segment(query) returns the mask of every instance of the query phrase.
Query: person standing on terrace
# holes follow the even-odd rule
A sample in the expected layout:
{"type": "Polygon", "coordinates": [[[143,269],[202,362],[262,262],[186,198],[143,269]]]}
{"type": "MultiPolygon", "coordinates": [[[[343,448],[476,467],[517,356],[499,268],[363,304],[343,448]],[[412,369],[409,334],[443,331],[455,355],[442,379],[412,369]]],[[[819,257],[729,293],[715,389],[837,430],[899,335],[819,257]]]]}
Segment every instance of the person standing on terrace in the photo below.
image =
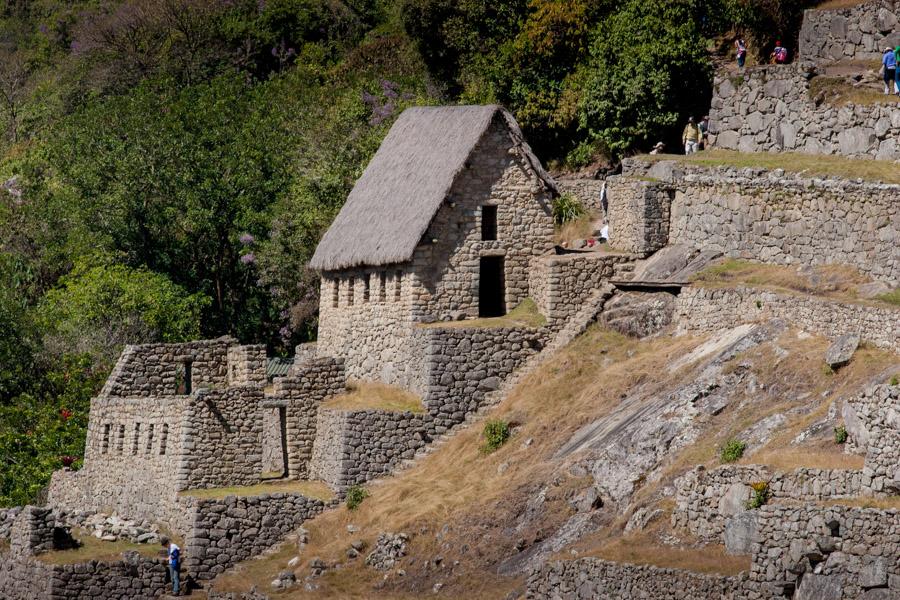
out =
{"type": "Polygon", "coordinates": [[[745,64],[747,49],[746,44],[743,38],[739,38],[735,41],[735,45],[737,49],[737,63],[739,68],[743,68],[745,64]]]}
{"type": "Polygon", "coordinates": [[[698,146],[701,140],[701,132],[695,121],[694,117],[689,117],[688,123],[685,128],[683,134],[682,139],[684,146],[686,155],[692,154],[697,152],[698,146]]]}
{"type": "Polygon", "coordinates": [[[883,67],[882,67],[884,83],[884,93],[889,96],[892,93],[900,93],[896,80],[897,62],[897,57],[894,50],[889,47],[884,50],[882,61],[883,67]]]}

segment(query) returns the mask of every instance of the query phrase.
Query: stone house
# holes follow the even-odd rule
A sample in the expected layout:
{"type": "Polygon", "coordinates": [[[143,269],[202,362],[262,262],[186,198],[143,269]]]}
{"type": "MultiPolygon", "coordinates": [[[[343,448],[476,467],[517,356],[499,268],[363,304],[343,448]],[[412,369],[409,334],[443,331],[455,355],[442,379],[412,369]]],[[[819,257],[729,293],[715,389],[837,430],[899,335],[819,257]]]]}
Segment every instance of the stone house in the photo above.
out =
{"type": "Polygon", "coordinates": [[[322,273],[319,326],[319,355],[345,359],[348,376],[414,388],[415,357],[408,342],[417,324],[503,315],[529,296],[528,269],[533,258],[553,248],[554,226],[550,201],[558,194],[557,187],[528,146],[512,115],[500,106],[411,107],[401,115],[349,195],[345,205],[317,247],[309,266],[322,273]]]}

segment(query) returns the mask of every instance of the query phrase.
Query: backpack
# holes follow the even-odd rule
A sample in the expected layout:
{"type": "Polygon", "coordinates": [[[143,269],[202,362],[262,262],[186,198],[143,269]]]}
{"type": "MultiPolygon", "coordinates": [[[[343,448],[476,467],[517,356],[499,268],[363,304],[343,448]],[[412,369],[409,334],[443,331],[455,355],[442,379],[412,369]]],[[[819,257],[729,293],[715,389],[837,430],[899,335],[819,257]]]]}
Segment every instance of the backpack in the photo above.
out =
{"type": "Polygon", "coordinates": [[[776,61],[781,62],[786,62],[787,58],[787,52],[786,48],[780,47],[775,49],[775,55],[776,61]]]}
{"type": "Polygon", "coordinates": [[[180,549],[176,547],[176,548],[170,550],[169,555],[170,559],[170,563],[177,568],[180,564],[180,549]]]}

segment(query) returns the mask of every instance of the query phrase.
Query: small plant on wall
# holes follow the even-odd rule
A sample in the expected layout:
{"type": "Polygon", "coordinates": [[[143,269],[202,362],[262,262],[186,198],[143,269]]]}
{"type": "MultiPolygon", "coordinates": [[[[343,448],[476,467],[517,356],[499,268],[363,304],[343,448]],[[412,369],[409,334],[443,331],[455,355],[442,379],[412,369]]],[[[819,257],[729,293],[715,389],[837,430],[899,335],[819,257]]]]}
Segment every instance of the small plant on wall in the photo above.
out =
{"type": "Polygon", "coordinates": [[[751,510],[759,508],[767,503],[771,497],[771,493],[768,482],[756,482],[751,484],[753,492],[751,497],[746,504],[747,509],[751,510]]]}
{"type": "Polygon", "coordinates": [[[721,448],[719,454],[720,460],[725,463],[730,463],[735,462],[742,457],[746,448],[746,444],[742,441],[735,439],[728,439],[721,448]]]}
{"type": "Polygon", "coordinates": [[[848,436],[848,432],[844,424],[834,427],[834,439],[837,444],[843,444],[847,442],[848,436]]]}
{"type": "Polygon", "coordinates": [[[501,420],[491,420],[485,423],[484,429],[482,434],[485,441],[481,449],[484,454],[489,454],[500,448],[508,439],[510,435],[510,427],[508,422],[501,420]]]}

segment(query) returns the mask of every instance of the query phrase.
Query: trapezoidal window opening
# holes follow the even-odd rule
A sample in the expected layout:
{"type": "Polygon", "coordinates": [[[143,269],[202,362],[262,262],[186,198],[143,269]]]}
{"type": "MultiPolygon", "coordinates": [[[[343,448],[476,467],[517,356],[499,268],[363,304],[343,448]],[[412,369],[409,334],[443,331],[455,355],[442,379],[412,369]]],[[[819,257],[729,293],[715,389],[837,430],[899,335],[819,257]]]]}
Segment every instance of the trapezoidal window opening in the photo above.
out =
{"type": "Polygon", "coordinates": [[[138,454],[140,435],[141,427],[141,423],[135,423],[134,428],[133,440],[132,449],[132,455],[136,455],[138,454]]]}
{"type": "Polygon", "coordinates": [[[354,298],[355,278],[350,276],[348,279],[348,294],[347,296],[348,306],[353,306],[354,302],[354,298]]]}
{"type": "Polygon", "coordinates": [[[126,432],[126,428],[124,424],[120,424],[118,430],[117,449],[117,453],[121,455],[123,453],[124,445],[124,441],[126,432]]]}
{"type": "Polygon", "coordinates": [[[394,301],[400,301],[402,296],[402,271],[397,270],[395,274],[394,301]]]}
{"type": "Polygon", "coordinates": [[[192,361],[186,360],[176,366],[176,395],[190,395],[192,392],[192,361]]]}
{"type": "Polygon", "coordinates": [[[155,428],[154,424],[150,424],[148,427],[147,437],[145,450],[145,454],[149,456],[152,452],[153,441],[154,433],[154,428],[155,428]]]}
{"type": "Polygon", "coordinates": [[[339,308],[340,288],[340,280],[336,278],[332,280],[332,308],[339,308]]]}
{"type": "Polygon", "coordinates": [[[109,447],[109,441],[111,424],[106,423],[103,427],[103,431],[101,443],[101,454],[107,454],[109,447]]]}
{"type": "Polygon", "coordinates": [[[497,240],[497,206],[493,205],[486,205],[481,207],[482,216],[481,231],[481,239],[484,241],[490,241],[497,240]]]}
{"type": "Polygon", "coordinates": [[[379,302],[385,302],[387,294],[387,274],[385,271],[381,271],[379,275],[379,302]]]}
{"type": "Polygon", "coordinates": [[[160,442],[159,455],[166,455],[166,450],[168,435],[168,424],[163,424],[160,437],[160,442]]]}
{"type": "Polygon", "coordinates": [[[363,302],[366,303],[370,301],[371,279],[371,274],[365,274],[363,279],[364,283],[363,298],[363,302]]]}

